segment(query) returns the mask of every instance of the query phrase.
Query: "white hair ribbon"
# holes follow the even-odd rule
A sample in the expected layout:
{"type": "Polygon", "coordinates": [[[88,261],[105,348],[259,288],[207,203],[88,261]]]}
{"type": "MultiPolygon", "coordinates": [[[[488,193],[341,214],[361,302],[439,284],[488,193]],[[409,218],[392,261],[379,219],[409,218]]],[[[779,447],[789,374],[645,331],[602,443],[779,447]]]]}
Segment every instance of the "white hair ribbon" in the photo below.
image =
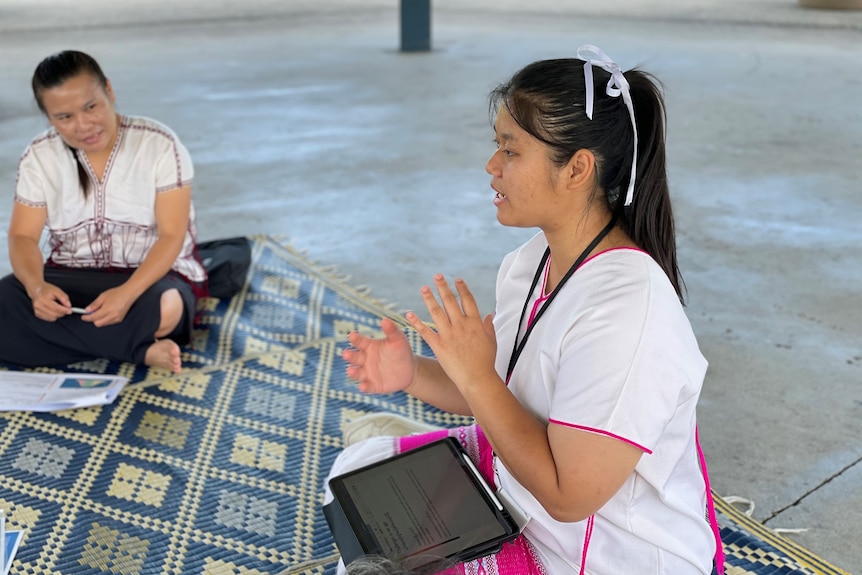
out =
{"type": "Polygon", "coordinates": [[[594,88],[592,66],[597,66],[610,73],[611,77],[606,88],[606,94],[611,97],[622,97],[624,102],[628,109],[634,134],[634,150],[629,184],[625,199],[624,207],[631,205],[633,199],[637,160],[638,137],[633,104],[631,97],[629,84],[619,66],[599,48],[593,45],[584,45],[578,48],[577,57],[585,61],[584,70],[586,89],[586,115],[592,121],[594,96],[594,88]]]}

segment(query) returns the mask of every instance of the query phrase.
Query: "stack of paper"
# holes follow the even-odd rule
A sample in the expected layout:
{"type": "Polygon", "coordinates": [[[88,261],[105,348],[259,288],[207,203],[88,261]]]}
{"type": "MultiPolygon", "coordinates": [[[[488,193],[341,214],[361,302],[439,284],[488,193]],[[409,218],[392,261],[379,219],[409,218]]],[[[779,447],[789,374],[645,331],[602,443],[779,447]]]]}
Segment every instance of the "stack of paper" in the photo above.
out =
{"type": "Polygon", "coordinates": [[[53,411],[110,404],[128,382],[128,377],[94,374],[62,373],[48,374],[14,371],[0,371],[0,411],[53,411]]]}

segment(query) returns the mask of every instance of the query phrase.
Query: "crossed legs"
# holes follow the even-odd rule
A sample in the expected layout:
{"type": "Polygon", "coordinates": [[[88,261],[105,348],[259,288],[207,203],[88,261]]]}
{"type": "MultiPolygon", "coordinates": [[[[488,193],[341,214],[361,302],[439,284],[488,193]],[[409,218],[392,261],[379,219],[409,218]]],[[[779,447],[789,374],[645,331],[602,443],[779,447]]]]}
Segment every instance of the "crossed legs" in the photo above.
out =
{"type": "MultiPolygon", "coordinates": [[[[98,328],[73,313],[54,322],[45,322],[35,317],[30,300],[20,282],[10,274],[0,280],[0,356],[0,361],[24,367],[58,366],[101,357],[116,361],[139,363],[160,367],[176,373],[181,369],[179,344],[189,340],[192,314],[195,307],[195,298],[191,287],[177,276],[169,275],[145,292],[130,309],[122,323],[98,328]]],[[[110,271],[47,267],[45,271],[47,280],[61,287],[69,296],[73,306],[84,307],[104,290],[121,284],[129,275],[110,271]]]]}
{"type": "Polygon", "coordinates": [[[167,369],[175,373],[180,373],[181,367],[180,348],[177,343],[170,339],[164,339],[176,329],[183,317],[184,306],[182,298],[178,290],[173,288],[162,293],[160,298],[161,320],[155,334],[156,341],[147,349],[144,361],[146,365],[167,369]]]}

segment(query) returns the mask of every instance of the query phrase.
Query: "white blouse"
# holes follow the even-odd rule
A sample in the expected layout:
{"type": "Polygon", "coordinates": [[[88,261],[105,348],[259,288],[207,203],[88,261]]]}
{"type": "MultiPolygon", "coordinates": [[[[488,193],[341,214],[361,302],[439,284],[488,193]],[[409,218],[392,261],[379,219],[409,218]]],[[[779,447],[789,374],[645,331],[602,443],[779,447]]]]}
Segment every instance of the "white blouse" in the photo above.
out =
{"type": "MultiPolygon", "coordinates": [[[[118,137],[107,163],[102,180],[98,180],[84,153],[71,151],[53,127],[34,139],[24,152],[18,166],[15,200],[27,206],[47,208],[47,227],[49,231],[49,261],[62,266],[89,268],[134,268],[141,264],[158,237],[155,215],[155,202],[157,195],[192,185],[193,167],[190,155],[173,131],[159,122],[143,117],[121,116],[118,137]],[[86,199],[79,183],[77,167],[73,152],[77,155],[90,177],[92,184],[86,199]]],[[[204,282],[206,273],[194,254],[196,233],[194,205],[192,203],[183,248],[171,268],[193,282],[204,282]]]]}
{"type": "MultiPolygon", "coordinates": [[[[658,264],[647,253],[630,249],[616,249],[591,257],[580,266],[536,324],[509,380],[509,389],[531,413],[543,421],[608,436],[638,447],[644,454],[623,487],[595,514],[591,531],[589,521],[562,523],[554,520],[498,459],[494,461],[499,484],[532,518],[524,532],[540,552],[549,573],[578,573],[587,541],[586,572],[592,575],[632,573],[656,575],[709,574],[716,543],[706,516],[706,491],[695,442],[696,407],[707,367],[674,289],[658,264]]],[[[547,244],[541,232],[505,259],[498,274],[495,325],[498,345],[496,371],[505,376],[527,291],[547,244]]],[[[532,299],[540,295],[538,285],[532,299]]]]}

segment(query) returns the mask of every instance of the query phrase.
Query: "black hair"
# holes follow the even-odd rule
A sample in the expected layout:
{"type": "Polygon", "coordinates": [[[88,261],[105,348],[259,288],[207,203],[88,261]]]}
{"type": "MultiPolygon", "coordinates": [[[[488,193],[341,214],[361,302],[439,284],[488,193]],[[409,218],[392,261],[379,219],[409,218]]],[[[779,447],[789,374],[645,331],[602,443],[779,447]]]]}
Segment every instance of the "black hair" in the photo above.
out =
{"type": "Polygon", "coordinates": [[[592,152],[596,160],[597,186],[604,194],[603,200],[629,236],[657,262],[667,275],[680,300],[684,302],[684,283],[678,268],[674,224],[666,171],[665,136],[665,109],[659,82],[651,75],[636,69],[624,73],[630,89],[638,135],[637,166],[633,200],[629,207],[623,206],[630,178],[634,143],[634,134],[628,109],[622,97],[610,97],[605,92],[611,73],[593,65],[594,99],[592,120],[586,116],[586,90],[583,60],[572,58],[539,61],[529,64],[491,92],[489,102],[492,121],[502,104],[520,127],[550,147],[550,160],[558,166],[564,166],[578,150],[586,149],[592,152]]]}
{"type": "MultiPolygon", "coordinates": [[[[83,52],[71,50],[66,50],[51,55],[42,60],[36,68],[31,81],[33,95],[40,110],[47,114],[42,98],[42,92],[47,89],[58,87],[68,80],[86,72],[98,81],[102,88],[107,91],[107,80],[101,68],[95,59],[83,52]]],[[[87,196],[90,183],[90,179],[86,170],[79,160],[75,149],[67,145],[76,161],[79,181],[85,197],[87,196]]]]}

